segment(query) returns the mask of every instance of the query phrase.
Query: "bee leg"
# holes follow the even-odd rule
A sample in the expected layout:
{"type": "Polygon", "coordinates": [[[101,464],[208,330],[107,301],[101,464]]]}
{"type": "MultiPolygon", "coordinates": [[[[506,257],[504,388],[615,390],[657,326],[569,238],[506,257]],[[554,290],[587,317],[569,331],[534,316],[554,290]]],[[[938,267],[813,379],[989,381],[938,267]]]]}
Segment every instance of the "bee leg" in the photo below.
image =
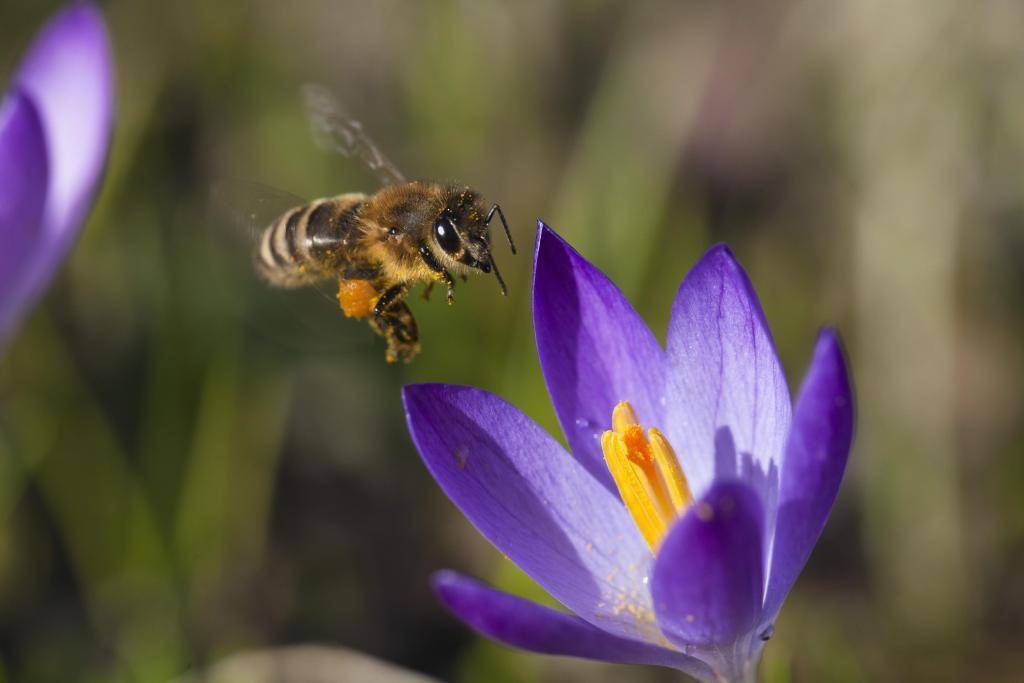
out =
{"type": "Polygon", "coordinates": [[[406,303],[402,301],[394,302],[380,317],[374,317],[369,320],[371,328],[387,341],[386,361],[393,362],[400,360],[407,363],[418,354],[420,347],[418,340],[418,329],[414,318],[406,303]]]}
{"type": "Polygon", "coordinates": [[[430,281],[426,286],[422,294],[422,299],[425,301],[429,301],[433,289],[436,282],[430,281]]]}
{"type": "Polygon", "coordinates": [[[389,310],[390,334],[388,338],[389,348],[389,355],[393,355],[396,359],[408,363],[420,350],[417,325],[411,311],[405,303],[401,302],[389,310]]]}
{"type": "Polygon", "coordinates": [[[399,284],[391,287],[383,292],[378,299],[374,307],[373,312],[375,318],[382,318],[387,309],[398,302],[404,297],[408,290],[408,286],[404,284],[399,284]]]}
{"type": "Polygon", "coordinates": [[[439,263],[434,255],[430,250],[426,243],[420,243],[418,250],[422,259],[429,269],[438,275],[439,279],[445,283],[447,288],[447,301],[450,306],[454,302],[454,290],[455,282],[451,274],[439,263]]]}

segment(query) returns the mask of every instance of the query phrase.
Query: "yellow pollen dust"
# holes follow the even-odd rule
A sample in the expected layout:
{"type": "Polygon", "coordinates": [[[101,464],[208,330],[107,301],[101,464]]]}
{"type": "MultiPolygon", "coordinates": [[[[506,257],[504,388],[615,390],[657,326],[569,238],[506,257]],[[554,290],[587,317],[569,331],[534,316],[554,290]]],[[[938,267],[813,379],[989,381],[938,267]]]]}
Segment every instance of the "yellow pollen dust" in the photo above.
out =
{"type": "Polygon", "coordinates": [[[692,501],[692,496],[674,450],[661,432],[651,427],[645,434],[631,405],[623,400],[614,408],[612,416],[612,429],[603,433],[601,443],[606,463],[627,508],[652,551],[656,551],[671,524],[692,501]]]}

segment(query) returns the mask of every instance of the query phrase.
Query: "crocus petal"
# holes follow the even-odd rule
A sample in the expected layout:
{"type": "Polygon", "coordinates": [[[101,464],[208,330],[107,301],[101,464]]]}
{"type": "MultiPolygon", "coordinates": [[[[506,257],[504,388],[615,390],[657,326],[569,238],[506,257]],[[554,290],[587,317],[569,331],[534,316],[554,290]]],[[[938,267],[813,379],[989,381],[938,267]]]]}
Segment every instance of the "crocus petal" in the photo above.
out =
{"type": "Polygon", "coordinates": [[[486,538],[567,607],[591,623],[625,637],[650,637],[653,620],[649,598],[642,584],[651,556],[620,500],[597,481],[553,439],[523,413],[499,397],[477,388],[435,384],[405,386],[403,396],[411,435],[427,467],[448,496],[486,538]]]}
{"type": "Polygon", "coordinates": [[[844,473],[853,437],[854,409],[851,385],[841,345],[834,330],[826,329],[819,336],[811,366],[799,394],[794,413],[792,430],[787,443],[782,466],[778,514],[765,607],[765,619],[773,619],[786,595],[805,564],[823,528],[836,496],[844,473]]]}
{"type": "Polygon", "coordinates": [[[38,241],[47,188],[47,154],[42,125],[37,111],[32,101],[16,88],[0,104],[0,245],[0,349],[23,312],[25,302],[19,295],[30,257],[38,241]]]}
{"type": "Polygon", "coordinates": [[[691,645],[701,648],[727,648],[755,628],[761,612],[763,581],[762,551],[763,513],[758,495],[747,485],[738,481],[716,483],[669,532],[659,550],[654,564],[651,586],[655,610],[662,631],[673,642],[681,646],[691,645]]]}
{"type": "Polygon", "coordinates": [[[709,250],[683,280],[673,305],[667,336],[668,374],[666,386],[668,416],[665,430],[676,449],[695,495],[700,495],[713,481],[737,477],[750,483],[762,496],[769,532],[773,527],[778,478],[778,465],[791,420],[791,406],[788,388],[759,302],[748,277],[726,246],[720,245],[709,250]]]}
{"type": "Polygon", "coordinates": [[[705,680],[711,677],[710,669],[699,661],[673,650],[609,634],[576,617],[491,588],[477,581],[451,571],[436,573],[431,582],[441,602],[458,618],[483,635],[510,646],[540,653],[584,658],[619,663],[660,665],[679,669],[705,680]]]}
{"type": "Polygon", "coordinates": [[[595,476],[611,490],[615,488],[604,461],[600,445],[600,433],[610,428],[612,410],[619,401],[629,400],[644,423],[661,426],[663,412],[661,402],[664,367],[664,353],[648,327],[615,285],[544,223],[538,222],[533,291],[533,313],[539,359],[555,409],[573,454],[595,476]]]}
{"type": "Polygon", "coordinates": [[[60,12],[45,26],[24,58],[14,80],[33,100],[39,108],[49,155],[49,188],[44,216],[44,244],[32,266],[31,283],[33,291],[41,288],[67,253],[89,209],[105,163],[111,134],[113,110],[113,61],[106,29],[100,11],[92,3],[79,1],[60,12]]]}

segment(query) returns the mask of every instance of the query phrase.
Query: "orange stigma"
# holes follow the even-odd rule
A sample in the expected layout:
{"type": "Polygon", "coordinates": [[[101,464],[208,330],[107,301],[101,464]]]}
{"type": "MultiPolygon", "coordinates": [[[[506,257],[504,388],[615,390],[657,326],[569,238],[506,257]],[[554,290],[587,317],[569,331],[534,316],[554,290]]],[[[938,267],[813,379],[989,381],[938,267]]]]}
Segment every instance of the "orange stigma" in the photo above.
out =
{"type": "Polygon", "coordinates": [[[601,443],[606,463],[626,506],[651,550],[655,552],[674,520],[683,513],[693,499],[674,450],[661,432],[652,428],[645,434],[631,405],[623,400],[613,409],[611,430],[603,432],[601,443]]]}

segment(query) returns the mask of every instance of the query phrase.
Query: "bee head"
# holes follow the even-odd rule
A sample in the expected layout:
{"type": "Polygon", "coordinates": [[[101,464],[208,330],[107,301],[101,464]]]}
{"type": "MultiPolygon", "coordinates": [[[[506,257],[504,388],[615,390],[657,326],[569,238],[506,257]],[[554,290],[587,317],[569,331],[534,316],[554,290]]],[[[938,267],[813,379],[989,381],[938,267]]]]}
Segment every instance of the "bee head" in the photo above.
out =
{"type": "MultiPolygon", "coordinates": [[[[494,272],[503,294],[507,294],[507,289],[494,261],[491,251],[489,222],[496,211],[501,215],[497,205],[489,211],[484,210],[478,195],[471,190],[467,189],[453,195],[435,219],[431,232],[431,236],[437,247],[460,271],[479,271],[485,273],[494,272]]],[[[502,214],[501,218],[513,252],[516,252],[502,214]]]]}

